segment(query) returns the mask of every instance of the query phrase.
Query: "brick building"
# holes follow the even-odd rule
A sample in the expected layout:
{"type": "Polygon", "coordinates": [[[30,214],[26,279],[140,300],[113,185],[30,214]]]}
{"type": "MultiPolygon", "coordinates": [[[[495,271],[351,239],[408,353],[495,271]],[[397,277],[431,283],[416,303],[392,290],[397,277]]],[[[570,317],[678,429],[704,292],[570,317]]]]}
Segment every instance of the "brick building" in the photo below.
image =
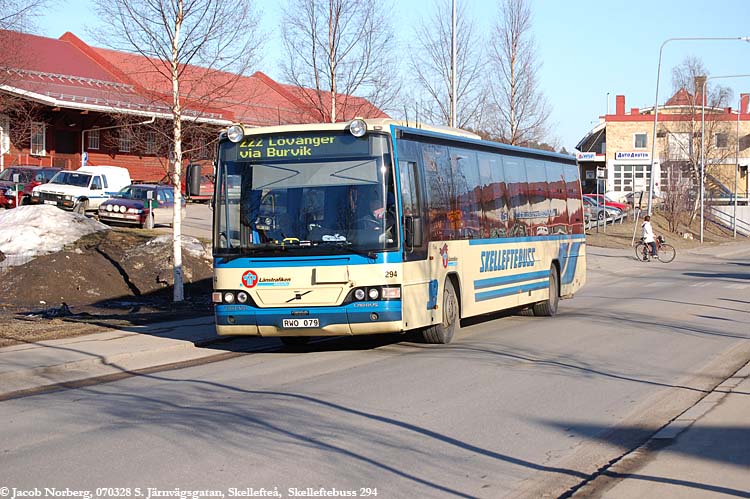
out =
{"type": "MultiPolygon", "coordinates": [[[[127,167],[135,181],[160,181],[168,171],[169,141],[171,134],[171,87],[169,81],[157,75],[149,61],[139,55],[89,46],[70,32],[56,39],[8,31],[0,31],[0,143],[0,168],[14,164],[52,166],[74,169],[82,164],[84,151],[89,165],[111,165],[127,167]]],[[[307,103],[310,90],[278,83],[263,73],[257,72],[249,76],[240,78],[234,83],[231,95],[219,96],[209,102],[196,102],[185,94],[183,117],[200,126],[194,134],[185,137],[185,161],[205,164],[203,173],[209,173],[213,150],[213,141],[221,128],[237,122],[258,126],[321,121],[320,113],[307,103]]],[[[351,96],[338,96],[341,121],[358,116],[377,118],[387,116],[366,100],[351,96]]],[[[185,72],[194,75],[191,85],[208,85],[201,77],[204,68],[188,66],[185,72]]],[[[236,75],[214,71],[212,85],[218,80],[237,80],[236,75]]]]}
{"type": "MultiPolygon", "coordinates": [[[[645,109],[633,108],[626,110],[625,95],[616,96],[615,112],[601,117],[599,122],[576,146],[584,193],[596,192],[597,168],[600,172],[599,191],[608,193],[613,198],[621,198],[632,192],[648,192],[653,161],[656,174],[655,193],[679,182],[689,182],[694,188],[699,182],[697,172],[700,164],[702,113],[702,95],[691,95],[687,90],[682,89],[659,107],[655,155],[652,159],[654,111],[652,107],[645,109]]],[[[712,106],[707,102],[704,110],[705,142],[705,179],[706,199],[719,203],[731,201],[737,195],[739,204],[748,204],[748,165],[750,161],[750,116],[748,108],[750,95],[742,93],[738,102],[739,109],[712,106]],[[735,176],[738,184],[735,191],[735,176]]],[[[696,81],[695,88],[702,88],[704,80],[696,81]]]]}

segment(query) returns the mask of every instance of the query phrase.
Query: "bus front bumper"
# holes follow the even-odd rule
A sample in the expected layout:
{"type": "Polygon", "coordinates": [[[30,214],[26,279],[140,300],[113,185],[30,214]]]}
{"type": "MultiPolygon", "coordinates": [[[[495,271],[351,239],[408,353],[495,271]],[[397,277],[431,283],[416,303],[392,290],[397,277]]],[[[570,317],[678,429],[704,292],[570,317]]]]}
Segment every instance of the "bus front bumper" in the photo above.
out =
{"type": "Polygon", "coordinates": [[[402,332],[402,316],[401,301],[394,301],[362,302],[336,307],[311,307],[302,310],[298,308],[260,308],[244,305],[215,305],[216,333],[221,336],[230,335],[281,336],[333,336],[402,332]],[[297,319],[299,323],[317,320],[317,327],[283,327],[284,319],[297,319]]]}

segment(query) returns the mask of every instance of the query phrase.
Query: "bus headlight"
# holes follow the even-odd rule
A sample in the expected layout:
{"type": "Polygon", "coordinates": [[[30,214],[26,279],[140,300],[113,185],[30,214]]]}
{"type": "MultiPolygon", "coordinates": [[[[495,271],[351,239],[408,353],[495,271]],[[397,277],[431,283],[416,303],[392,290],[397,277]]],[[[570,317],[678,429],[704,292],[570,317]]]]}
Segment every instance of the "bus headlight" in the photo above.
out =
{"type": "Polygon", "coordinates": [[[247,293],[243,291],[241,291],[237,293],[237,299],[238,303],[244,304],[247,303],[249,297],[247,293]]]}
{"type": "Polygon", "coordinates": [[[367,130],[367,126],[364,120],[360,119],[355,119],[350,122],[349,129],[351,134],[356,137],[360,137],[364,136],[367,130]]]}
{"type": "Polygon", "coordinates": [[[240,124],[236,124],[229,127],[227,131],[227,136],[230,141],[234,143],[238,143],[243,139],[245,135],[244,128],[240,124]]]}
{"type": "Polygon", "coordinates": [[[360,288],[359,288],[354,291],[354,298],[360,301],[364,299],[365,297],[365,293],[364,289],[360,288]]]}
{"type": "Polygon", "coordinates": [[[380,294],[378,288],[370,288],[368,291],[368,297],[372,300],[376,300],[379,298],[380,294]]]}
{"type": "Polygon", "coordinates": [[[225,303],[234,303],[235,298],[234,294],[230,292],[226,292],[223,297],[225,303]]]}

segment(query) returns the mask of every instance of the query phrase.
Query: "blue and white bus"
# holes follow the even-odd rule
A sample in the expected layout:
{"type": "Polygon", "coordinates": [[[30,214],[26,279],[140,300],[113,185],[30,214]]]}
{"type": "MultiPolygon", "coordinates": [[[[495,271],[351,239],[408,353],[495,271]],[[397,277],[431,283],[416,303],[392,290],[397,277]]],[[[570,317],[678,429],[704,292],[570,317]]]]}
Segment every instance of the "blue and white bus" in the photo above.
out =
{"type": "Polygon", "coordinates": [[[218,151],[213,235],[215,316],[218,335],[277,336],[288,344],[300,344],[312,336],[387,333],[420,330],[427,343],[449,343],[461,319],[515,307],[534,315],[554,316],[560,298],[571,297],[585,282],[585,239],[580,179],[575,157],[489,142],[462,130],[413,126],[393,120],[357,120],[347,123],[248,128],[236,124],[221,134],[218,151]]]}

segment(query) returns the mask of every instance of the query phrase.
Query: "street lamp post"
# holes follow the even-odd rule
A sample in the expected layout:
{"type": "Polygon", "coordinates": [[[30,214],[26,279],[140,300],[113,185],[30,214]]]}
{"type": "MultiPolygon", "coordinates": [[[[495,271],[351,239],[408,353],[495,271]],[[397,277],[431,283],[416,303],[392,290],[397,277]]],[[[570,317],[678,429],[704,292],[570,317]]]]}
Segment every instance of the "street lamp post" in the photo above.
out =
{"type": "Polygon", "coordinates": [[[737,231],[737,220],[738,190],[739,161],[740,139],[740,117],[742,113],[742,96],[740,96],[737,109],[738,109],[737,115],[736,134],[736,152],[735,171],[734,188],[733,211],[733,238],[736,239],[737,231]]]}
{"type": "Polygon", "coordinates": [[[705,98],[707,84],[709,80],[716,79],[743,78],[750,77],[750,74],[740,74],[738,75],[729,75],[713,76],[707,77],[702,86],[701,103],[701,147],[700,172],[700,242],[704,243],[704,208],[705,186],[705,110],[706,96],[705,98]]]}
{"type": "Polygon", "coordinates": [[[660,75],[660,71],[663,49],[666,44],[672,41],[743,41],[750,42],[750,37],[680,37],[676,38],[670,38],[664,41],[660,46],[658,64],[654,108],[654,116],[652,140],[651,163],[651,171],[649,175],[650,179],[647,209],[649,215],[652,215],[652,203],[654,184],[654,178],[653,174],[655,158],[658,111],[658,102],[660,75]]]}

